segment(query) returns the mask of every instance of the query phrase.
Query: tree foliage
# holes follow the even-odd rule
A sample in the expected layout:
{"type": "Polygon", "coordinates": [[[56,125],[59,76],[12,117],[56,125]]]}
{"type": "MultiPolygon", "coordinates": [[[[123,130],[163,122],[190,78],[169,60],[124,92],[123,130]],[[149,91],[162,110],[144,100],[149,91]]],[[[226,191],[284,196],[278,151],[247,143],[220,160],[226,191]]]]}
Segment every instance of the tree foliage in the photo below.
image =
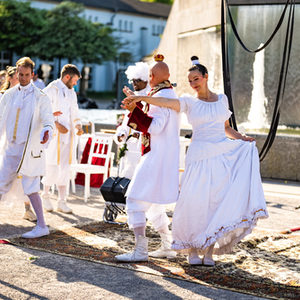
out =
{"type": "Polygon", "coordinates": [[[36,51],[30,46],[37,42],[40,36],[41,30],[45,24],[44,11],[30,7],[30,3],[26,2],[21,2],[14,0],[0,0],[0,50],[13,51],[20,55],[21,54],[27,55],[30,53],[36,54],[36,51]]]}
{"type": "Polygon", "coordinates": [[[116,54],[117,42],[112,36],[112,30],[111,28],[98,23],[93,23],[79,16],[83,13],[84,8],[81,4],[65,1],[60,4],[46,14],[47,22],[42,31],[42,35],[41,40],[38,44],[39,51],[42,58],[48,59],[52,59],[56,57],[61,58],[66,58],[70,61],[81,59],[85,63],[97,63],[101,64],[104,60],[112,59],[116,54]]]}
{"type": "Polygon", "coordinates": [[[71,62],[75,60],[81,60],[85,63],[96,63],[101,64],[103,61],[113,59],[117,54],[118,43],[112,35],[112,29],[99,23],[93,23],[87,20],[82,17],[84,6],[80,4],[68,1],[62,2],[51,10],[47,11],[37,9],[30,7],[30,3],[13,0],[0,0],[0,50],[7,50],[16,52],[19,55],[27,55],[49,60],[66,58],[71,62]]]}

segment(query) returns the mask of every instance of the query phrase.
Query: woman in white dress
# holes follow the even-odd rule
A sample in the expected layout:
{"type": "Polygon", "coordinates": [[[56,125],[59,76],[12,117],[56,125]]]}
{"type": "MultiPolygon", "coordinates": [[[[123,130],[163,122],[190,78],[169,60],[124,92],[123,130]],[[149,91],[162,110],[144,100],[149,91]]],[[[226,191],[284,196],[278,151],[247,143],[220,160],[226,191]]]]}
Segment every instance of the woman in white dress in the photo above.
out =
{"type": "Polygon", "coordinates": [[[253,138],[241,134],[230,127],[228,119],[232,115],[228,108],[228,101],[226,95],[222,94],[218,95],[210,91],[207,86],[208,74],[207,69],[199,63],[197,57],[192,57],[193,67],[189,69],[188,79],[191,87],[197,92],[197,97],[183,97],[176,99],[141,97],[132,96],[125,99],[123,104],[130,106],[133,102],[144,101],[150,104],[171,108],[177,111],[185,112],[193,130],[192,140],[186,156],[185,169],[182,179],[180,193],[173,216],[172,228],[173,240],[172,248],[188,254],[188,262],[193,265],[199,264],[211,266],[215,264],[212,255],[229,253],[235,244],[252,231],[259,218],[266,218],[268,215],[260,177],[258,152],[253,138]],[[204,255],[200,260],[200,253],[204,255]]]}

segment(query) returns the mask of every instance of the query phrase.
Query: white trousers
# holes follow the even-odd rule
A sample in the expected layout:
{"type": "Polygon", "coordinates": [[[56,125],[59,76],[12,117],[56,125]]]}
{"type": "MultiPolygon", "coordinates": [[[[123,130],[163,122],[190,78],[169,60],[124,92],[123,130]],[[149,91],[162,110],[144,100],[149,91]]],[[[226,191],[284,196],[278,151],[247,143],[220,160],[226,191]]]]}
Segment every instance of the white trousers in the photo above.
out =
{"type": "MultiPolygon", "coordinates": [[[[23,151],[24,145],[15,145],[13,150],[8,149],[3,156],[0,166],[0,193],[1,195],[5,194],[10,191],[12,185],[14,181],[17,177],[16,171],[18,167],[21,160],[23,151]]],[[[40,190],[40,177],[38,176],[33,177],[22,175],[22,184],[24,192],[27,195],[41,191],[40,190]]]]}
{"type": "Polygon", "coordinates": [[[164,228],[170,224],[169,218],[167,216],[165,206],[164,204],[151,203],[149,202],[132,200],[129,198],[127,198],[126,203],[126,207],[128,219],[128,223],[129,227],[133,229],[140,227],[145,227],[147,218],[151,222],[156,231],[160,231],[160,229],[164,228]]]}
{"type": "Polygon", "coordinates": [[[54,185],[59,186],[67,186],[70,180],[71,176],[70,163],[69,165],[70,145],[68,144],[61,144],[60,159],[59,165],[51,165],[46,162],[46,174],[43,178],[42,181],[43,185],[50,186],[54,185]]]}

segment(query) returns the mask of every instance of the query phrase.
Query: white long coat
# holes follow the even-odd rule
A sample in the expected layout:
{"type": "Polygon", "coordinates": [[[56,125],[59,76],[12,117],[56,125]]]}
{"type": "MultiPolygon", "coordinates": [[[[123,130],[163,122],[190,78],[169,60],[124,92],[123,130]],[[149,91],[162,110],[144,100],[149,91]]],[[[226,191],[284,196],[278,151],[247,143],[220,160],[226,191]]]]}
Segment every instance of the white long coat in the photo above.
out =
{"type": "MultiPolygon", "coordinates": [[[[79,116],[79,112],[76,93],[75,93],[74,89],[68,90],[68,97],[63,97],[62,85],[62,81],[59,79],[50,83],[43,91],[47,94],[50,99],[53,111],[63,110],[62,108],[64,104],[63,101],[70,101],[66,104],[70,107],[70,119],[61,122],[69,131],[67,134],[69,139],[65,142],[65,146],[69,147],[70,152],[69,159],[69,164],[76,163],[76,143],[75,126],[81,123],[79,116]]],[[[47,165],[60,165],[60,156],[62,144],[62,139],[65,138],[65,134],[60,134],[56,127],[55,127],[52,140],[46,152],[46,161],[47,165]]]]}
{"type": "MultiPolygon", "coordinates": [[[[34,101],[33,106],[32,115],[27,117],[31,119],[31,120],[25,145],[20,163],[16,172],[22,175],[34,177],[37,176],[43,176],[45,173],[45,148],[40,142],[40,137],[42,129],[47,126],[54,128],[54,120],[50,101],[46,94],[33,85],[34,91],[34,95],[31,99],[34,101]]],[[[9,110],[13,108],[12,101],[17,91],[18,85],[5,92],[1,99],[0,106],[0,147],[2,154],[5,150],[7,145],[6,134],[6,123],[10,121],[7,118],[9,110]]]]}
{"type": "MultiPolygon", "coordinates": [[[[171,109],[150,105],[148,116],[154,117],[148,131],[151,135],[151,151],[142,156],[140,161],[136,169],[128,189],[127,194],[128,199],[148,202],[162,204],[169,204],[177,201],[179,189],[179,113],[171,109]]],[[[163,89],[152,96],[155,97],[178,98],[172,89],[163,89]]]]}

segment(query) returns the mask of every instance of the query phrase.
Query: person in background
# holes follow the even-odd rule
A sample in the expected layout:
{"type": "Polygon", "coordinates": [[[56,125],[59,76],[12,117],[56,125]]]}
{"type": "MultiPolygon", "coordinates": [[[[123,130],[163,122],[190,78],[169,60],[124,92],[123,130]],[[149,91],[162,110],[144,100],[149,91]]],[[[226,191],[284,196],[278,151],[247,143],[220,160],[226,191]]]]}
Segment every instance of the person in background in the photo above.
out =
{"type": "Polygon", "coordinates": [[[6,70],[1,70],[0,73],[0,91],[2,88],[2,86],[4,83],[6,75],[6,70]]]}
{"type": "Polygon", "coordinates": [[[42,79],[43,72],[41,68],[39,67],[37,71],[34,73],[33,82],[37,88],[43,89],[45,88],[45,84],[43,80],[42,79]]]}
{"type": "Polygon", "coordinates": [[[72,209],[67,206],[67,192],[66,190],[69,185],[71,174],[70,165],[76,161],[76,143],[75,134],[80,135],[84,132],[79,117],[79,112],[76,93],[73,88],[76,84],[81,75],[77,67],[72,64],[68,64],[62,67],[60,78],[52,82],[43,90],[49,97],[52,105],[53,113],[55,117],[55,127],[53,138],[46,152],[46,175],[42,178],[43,188],[43,192],[42,196],[44,209],[49,212],[53,211],[53,207],[50,201],[50,195],[49,191],[51,186],[56,185],[58,189],[58,195],[57,210],[64,213],[72,213],[72,209]]]}
{"type": "MultiPolygon", "coordinates": [[[[116,133],[114,137],[115,142],[119,145],[119,157],[118,157],[120,165],[119,168],[119,177],[125,177],[131,179],[133,175],[134,170],[140,159],[141,155],[141,151],[140,132],[137,131],[131,128],[127,125],[129,117],[128,118],[129,111],[125,116],[123,120],[121,125],[117,127],[116,133]]],[[[146,95],[150,92],[150,87],[148,83],[149,72],[149,68],[147,63],[139,62],[134,65],[129,66],[125,72],[127,76],[129,83],[133,85],[135,95],[146,95]]],[[[125,86],[124,92],[128,93],[129,89],[125,86]]]]}

